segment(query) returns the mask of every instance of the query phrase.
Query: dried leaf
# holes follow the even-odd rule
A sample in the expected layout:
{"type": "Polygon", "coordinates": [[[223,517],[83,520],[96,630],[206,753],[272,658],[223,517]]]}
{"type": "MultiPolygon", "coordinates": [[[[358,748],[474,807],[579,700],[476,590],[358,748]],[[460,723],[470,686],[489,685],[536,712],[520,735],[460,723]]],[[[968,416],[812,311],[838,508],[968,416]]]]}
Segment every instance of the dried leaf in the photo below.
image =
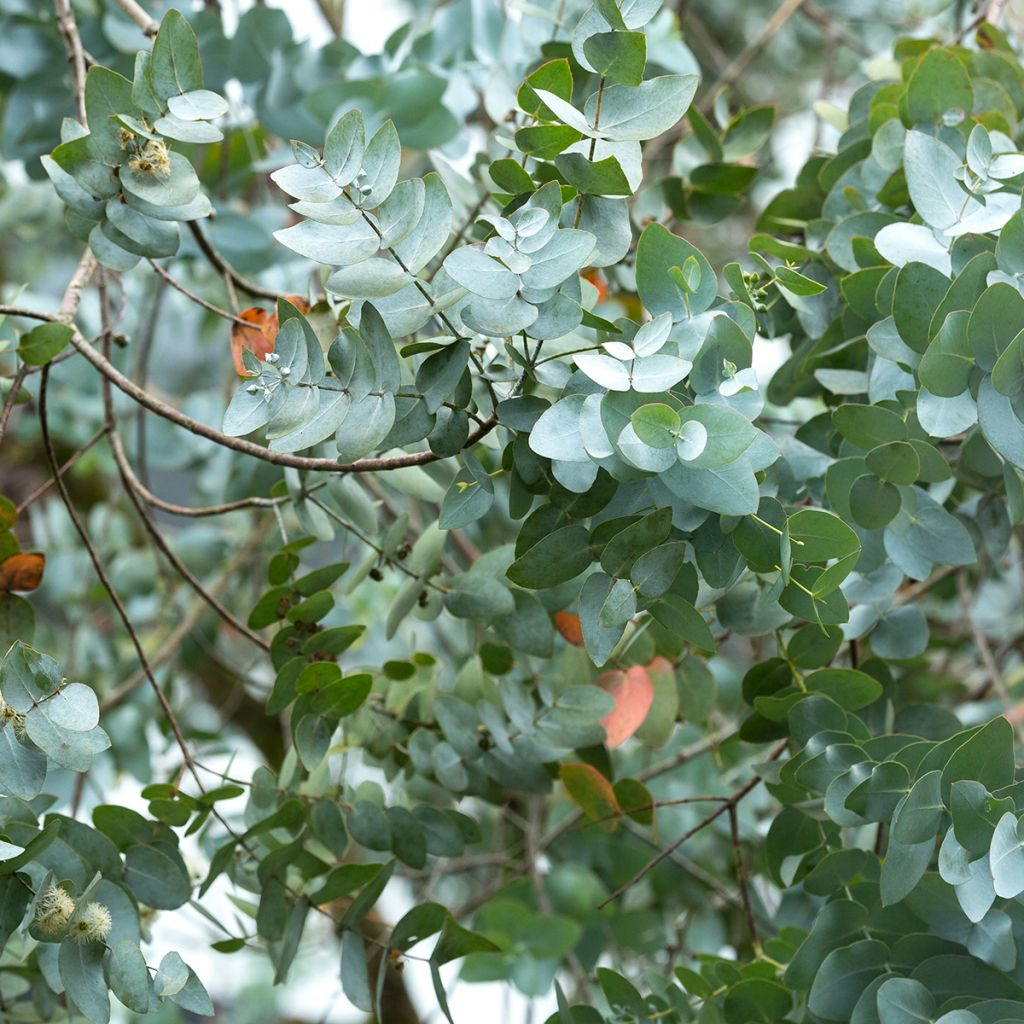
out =
{"type": "Polygon", "coordinates": [[[554,624],[556,629],[567,642],[579,647],[584,646],[580,617],[575,614],[563,611],[559,611],[554,614],[554,624]]]}
{"type": "Polygon", "coordinates": [[[8,592],[15,591],[31,591],[37,589],[42,580],[45,564],[45,555],[38,552],[23,552],[10,555],[0,563],[0,591],[8,592]]]}

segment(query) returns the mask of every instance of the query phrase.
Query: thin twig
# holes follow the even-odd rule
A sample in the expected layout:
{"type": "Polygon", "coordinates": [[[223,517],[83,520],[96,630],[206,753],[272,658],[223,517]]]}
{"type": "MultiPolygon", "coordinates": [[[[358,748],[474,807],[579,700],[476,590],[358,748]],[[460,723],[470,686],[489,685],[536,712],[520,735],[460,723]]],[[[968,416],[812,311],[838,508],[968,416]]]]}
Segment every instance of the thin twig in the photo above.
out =
{"type": "MultiPolygon", "coordinates": [[[[142,524],[154,545],[163,555],[173,568],[213,610],[230,626],[264,651],[269,651],[270,645],[229,610],[208,590],[174,552],[160,532],[133,485],[134,474],[130,474],[122,443],[115,424],[111,422],[110,440],[112,449],[123,483],[142,524]]],[[[105,387],[109,395],[109,383],[105,387]]]]}
{"type": "MultiPolygon", "coordinates": [[[[1004,679],[995,659],[987,636],[974,619],[972,612],[974,597],[970,589],[965,570],[957,573],[957,588],[964,618],[970,630],[987,677],[987,685],[972,698],[978,699],[989,689],[994,690],[1012,722],[1018,716],[1012,715],[1013,703],[1004,679]]],[[[1024,724],[1018,720],[1013,722],[1020,738],[1024,740],[1024,724]]]]}
{"type": "MultiPolygon", "coordinates": [[[[150,658],[150,667],[155,668],[167,661],[179,651],[184,640],[197,624],[207,610],[207,603],[198,599],[150,658]]],[[[261,535],[258,531],[232,560],[228,562],[220,576],[211,584],[208,592],[216,596],[234,579],[238,571],[248,560],[261,535]]],[[[101,714],[106,714],[124,702],[147,678],[145,670],[140,669],[112,690],[100,703],[101,714]]]]}
{"type": "MultiPolygon", "coordinates": [[[[706,816],[699,823],[653,857],[629,880],[618,888],[608,897],[598,905],[598,910],[616,900],[637,883],[681,845],[707,827],[737,804],[761,782],[761,775],[754,775],[748,782],[734,793],[727,801],[706,816]]],[[[782,754],[789,741],[784,739],[770,754],[768,760],[775,760],[782,754]]]]}
{"type": "Polygon", "coordinates": [[[21,364],[11,382],[11,386],[3,407],[0,411],[0,442],[2,442],[5,435],[9,419],[17,402],[17,398],[29,369],[28,364],[21,364]]]}
{"type": "MultiPolygon", "coordinates": [[[[108,428],[104,425],[83,445],[74,452],[64,463],[60,468],[59,473],[62,476],[77,463],[79,459],[106,435],[108,428]]],[[[54,483],[54,478],[51,477],[29,494],[16,508],[16,512],[19,516],[25,509],[45,494],[54,483]]]]}
{"type": "Polygon", "coordinates": [[[236,287],[250,295],[276,301],[281,298],[286,298],[285,294],[265,287],[251,281],[242,275],[223,258],[208,239],[197,221],[188,221],[188,227],[205,257],[221,274],[229,278],[236,287]]]}
{"type": "Polygon", "coordinates": [[[86,60],[70,0],[54,0],[58,27],[63,39],[72,71],[73,91],[77,117],[82,126],[87,124],[85,97],[86,60]]]}
{"type": "Polygon", "coordinates": [[[954,37],[954,42],[959,43],[973,31],[985,23],[997,24],[1001,17],[1006,4],[1006,0],[992,0],[954,37]]]}
{"type": "Polygon", "coordinates": [[[253,323],[222,309],[200,297],[174,278],[154,260],[150,259],[148,262],[161,278],[168,284],[184,295],[196,304],[220,317],[248,328],[253,328],[253,323]]]}
{"type": "Polygon", "coordinates": [[[155,36],[160,26],[135,0],[117,0],[118,4],[124,13],[148,36],[155,36]]]}
{"type": "Polygon", "coordinates": [[[738,732],[737,726],[729,725],[682,749],[676,754],[664,761],[658,763],[636,774],[635,778],[640,781],[646,781],[665,774],[705,753],[715,749],[738,732]]]}
{"type": "Polygon", "coordinates": [[[761,53],[792,16],[797,13],[808,0],[784,0],[768,19],[761,31],[728,66],[708,89],[705,102],[709,103],[716,92],[721,88],[731,86],[741,77],[747,68],[761,53]]]}
{"type": "Polygon", "coordinates": [[[102,562],[74,505],[60,471],[49,430],[47,415],[47,390],[49,371],[47,367],[42,371],[38,404],[43,446],[62,501],[76,531],[85,547],[96,574],[107,593],[129,636],[139,661],[167,719],[183,758],[201,793],[205,791],[176,717],[165,694],[155,678],[134,625],[102,562]]]}
{"type": "Polygon", "coordinates": [[[733,846],[737,878],[744,910],[752,943],[756,952],[760,953],[760,942],[750,896],[747,875],[740,840],[738,821],[738,814],[735,801],[730,801],[728,806],[731,840],[733,846]]]}
{"type": "Polygon", "coordinates": [[[214,505],[193,507],[173,503],[159,497],[143,484],[126,458],[124,465],[125,471],[129,476],[133,490],[149,505],[173,515],[190,518],[216,517],[230,512],[254,508],[273,508],[292,500],[289,496],[270,498],[255,496],[214,505]]]}
{"type": "MultiPolygon", "coordinates": [[[[757,58],[786,23],[806,4],[809,0],[784,0],[766,21],[761,31],[744,49],[717,77],[705,91],[701,107],[706,111],[712,107],[716,93],[722,88],[733,84],[739,79],[750,64],[757,58]]],[[[664,133],[649,144],[644,154],[647,164],[656,159],[666,150],[687,137],[692,129],[690,119],[682,119],[674,129],[664,133]]]]}
{"type": "Polygon", "coordinates": [[[849,32],[823,9],[810,0],[799,9],[800,14],[829,33],[833,35],[837,42],[864,57],[872,57],[873,51],[866,44],[849,32]]]}
{"type": "Polygon", "coordinates": [[[936,571],[925,579],[910,585],[897,592],[893,602],[893,607],[898,607],[914,601],[918,598],[932,589],[941,582],[957,572],[957,567],[945,566],[936,571]]]}
{"type": "MultiPolygon", "coordinates": [[[[163,301],[168,287],[163,279],[156,279],[153,284],[149,310],[136,344],[134,377],[142,387],[148,386],[149,365],[163,301]]],[[[135,418],[135,449],[138,454],[139,465],[138,474],[140,480],[148,486],[149,478],[147,455],[147,417],[138,414],[135,418]]]]}

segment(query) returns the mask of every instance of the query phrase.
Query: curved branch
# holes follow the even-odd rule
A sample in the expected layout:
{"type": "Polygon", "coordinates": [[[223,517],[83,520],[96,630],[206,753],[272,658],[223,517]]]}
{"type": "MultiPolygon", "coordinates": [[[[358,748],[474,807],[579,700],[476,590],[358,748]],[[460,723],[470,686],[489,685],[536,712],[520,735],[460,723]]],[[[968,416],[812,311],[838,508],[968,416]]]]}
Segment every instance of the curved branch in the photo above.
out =
{"type": "MultiPolygon", "coordinates": [[[[150,666],[155,669],[166,662],[177,653],[188,635],[198,624],[207,607],[204,601],[198,600],[187,612],[150,657],[150,666]]],[[[101,715],[105,715],[123,703],[146,679],[146,672],[140,668],[108,693],[100,702],[101,715]]],[[[226,565],[223,572],[210,586],[210,593],[217,595],[223,590],[242,566],[248,561],[257,542],[262,536],[257,530],[253,536],[226,565]]]]}
{"type": "Polygon", "coordinates": [[[198,518],[218,516],[229,512],[253,508],[272,508],[292,500],[286,496],[277,498],[251,497],[209,506],[190,507],[173,503],[159,497],[143,484],[126,457],[120,467],[127,482],[138,496],[150,506],[173,515],[191,518],[198,518]]]}
{"type": "Polygon", "coordinates": [[[149,264],[164,281],[196,304],[220,317],[248,328],[253,328],[253,323],[228,312],[200,297],[174,278],[154,260],[150,258],[149,264]]]}
{"type": "Polygon", "coordinates": [[[171,729],[184,761],[201,793],[205,791],[177,719],[165,693],[157,682],[134,625],[102,562],[74,505],[62,476],[50,434],[47,416],[47,389],[49,370],[48,366],[42,370],[38,407],[43,444],[49,464],[64,506],[86,550],[95,571],[129,636],[140,664],[154,692],[171,729]]]}
{"type": "MultiPolygon", "coordinates": [[[[264,651],[270,651],[270,645],[244,623],[219,601],[200,581],[172,550],[151,517],[135,487],[138,482],[128,465],[121,440],[112,417],[109,421],[111,448],[127,493],[151,541],[175,570],[192,588],[200,598],[230,626],[264,651]]],[[[113,417],[108,383],[105,388],[109,416],[113,417]]]]}
{"type": "Polygon", "coordinates": [[[286,294],[260,285],[243,276],[221,256],[204,234],[197,221],[189,221],[187,225],[203,254],[213,267],[230,280],[242,291],[252,296],[269,299],[276,302],[279,298],[287,298],[286,294]]]}
{"type": "MultiPolygon", "coordinates": [[[[269,651],[269,645],[228,609],[210,592],[175,553],[160,532],[134,486],[138,481],[128,462],[117,427],[117,420],[111,385],[108,379],[103,378],[101,387],[106,427],[109,433],[112,453],[125,489],[153,546],[160,552],[179,576],[189,584],[199,597],[229,625],[264,651],[269,651]]],[[[110,339],[110,327],[106,299],[105,276],[100,276],[101,317],[105,349],[109,353],[110,339]]]]}
{"type": "MultiPolygon", "coordinates": [[[[332,459],[299,456],[289,453],[277,452],[241,438],[233,437],[194,419],[148,393],[123,374],[96,349],[76,330],[71,340],[76,349],[113,384],[143,407],[197,435],[231,449],[276,465],[314,472],[368,473],[429,464],[445,458],[429,451],[386,457],[361,459],[343,466],[332,459]]],[[[497,416],[493,413],[468,436],[464,448],[469,448],[493,430],[497,423],[497,416]]],[[[58,319],[53,317],[36,314],[40,319],[58,319]]]]}

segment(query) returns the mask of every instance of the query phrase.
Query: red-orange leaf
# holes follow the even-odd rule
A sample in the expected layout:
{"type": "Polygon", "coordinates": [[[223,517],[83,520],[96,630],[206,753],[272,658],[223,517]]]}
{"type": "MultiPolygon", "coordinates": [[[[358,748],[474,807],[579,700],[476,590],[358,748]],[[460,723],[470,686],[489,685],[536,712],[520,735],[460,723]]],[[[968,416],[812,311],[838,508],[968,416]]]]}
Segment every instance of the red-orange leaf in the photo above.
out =
{"type": "Polygon", "coordinates": [[[643,666],[635,665],[624,671],[616,670],[603,673],[597,680],[597,684],[614,698],[615,708],[601,721],[606,733],[606,745],[611,748],[619,746],[640,728],[654,700],[654,690],[650,676],[643,666]]]}
{"type": "Polygon", "coordinates": [[[0,591],[33,591],[40,585],[45,567],[45,555],[37,552],[24,552],[10,555],[0,563],[0,591]]]}
{"type": "Polygon", "coordinates": [[[595,268],[584,271],[582,276],[596,288],[598,293],[598,303],[605,301],[608,295],[608,285],[602,273],[595,268]]]}
{"type": "Polygon", "coordinates": [[[273,351],[278,331],[277,317],[258,307],[251,307],[238,314],[240,318],[252,324],[252,326],[243,326],[236,322],[231,325],[231,351],[237,373],[242,377],[251,375],[244,365],[242,353],[244,349],[251,352],[261,361],[273,351]]]}
{"type": "Polygon", "coordinates": [[[571,798],[582,811],[586,818],[599,824],[608,831],[613,831],[617,827],[620,810],[612,785],[599,771],[586,763],[576,763],[561,766],[559,775],[571,798]]]}
{"type": "MultiPolygon", "coordinates": [[[[253,326],[244,326],[235,322],[231,328],[231,351],[236,370],[239,375],[245,377],[252,376],[245,367],[242,354],[243,350],[249,350],[262,362],[268,354],[273,353],[279,328],[277,312],[271,313],[259,307],[252,307],[242,311],[237,316],[253,326]]],[[[285,298],[301,313],[305,314],[310,311],[310,306],[301,296],[292,295],[285,298]]]]}
{"type": "Polygon", "coordinates": [[[554,614],[554,624],[556,629],[567,642],[579,647],[584,646],[580,619],[578,615],[560,610],[554,614]]]}

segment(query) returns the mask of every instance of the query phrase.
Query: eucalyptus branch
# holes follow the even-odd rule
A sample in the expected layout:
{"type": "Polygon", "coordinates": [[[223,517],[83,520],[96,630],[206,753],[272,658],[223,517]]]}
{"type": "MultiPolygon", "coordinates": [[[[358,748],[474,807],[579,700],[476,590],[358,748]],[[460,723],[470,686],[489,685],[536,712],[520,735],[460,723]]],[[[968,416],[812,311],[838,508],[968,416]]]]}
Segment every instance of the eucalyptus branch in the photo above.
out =
{"type": "Polygon", "coordinates": [[[213,267],[228,279],[240,290],[254,297],[268,299],[274,301],[287,297],[285,293],[279,292],[260,285],[243,276],[219,253],[206,236],[198,222],[193,220],[186,223],[203,254],[213,267]]]}
{"type": "Polygon", "coordinates": [[[15,406],[23,383],[29,371],[27,364],[22,364],[11,379],[10,388],[0,413],[0,442],[1,444],[6,433],[8,422],[15,406]]]}
{"type": "Polygon", "coordinates": [[[979,627],[972,612],[975,596],[971,591],[965,570],[956,574],[957,589],[960,600],[962,613],[969,628],[986,674],[987,685],[976,693],[975,699],[979,699],[989,689],[993,690],[1004,707],[1020,738],[1024,740],[1024,723],[1011,713],[1013,709],[1013,702],[985,632],[979,627]]]}
{"type": "MultiPolygon", "coordinates": [[[[273,450],[243,439],[231,436],[196,420],[145,391],[115,367],[76,330],[70,341],[81,354],[114,385],[145,408],[195,434],[229,449],[253,456],[269,463],[304,470],[343,473],[369,473],[429,464],[444,458],[427,451],[388,457],[361,459],[343,466],[333,459],[298,456],[273,450]]],[[[498,421],[494,413],[467,437],[464,448],[469,448],[493,430],[498,421]]],[[[41,319],[53,319],[47,315],[41,319]]]]}
{"type": "Polygon", "coordinates": [[[117,4],[128,17],[148,36],[155,36],[159,27],[158,23],[134,0],[116,0],[117,4]]]}
{"type": "Polygon", "coordinates": [[[253,328],[253,323],[222,309],[193,292],[171,275],[153,259],[148,259],[149,263],[155,272],[169,285],[187,297],[189,300],[219,317],[248,328],[253,328]]]}
{"type": "Polygon", "coordinates": [[[71,0],[54,0],[58,26],[64,41],[72,71],[73,83],[73,93],[78,121],[83,125],[87,124],[85,101],[86,60],[73,10],[71,4],[71,0]]]}
{"type": "Polygon", "coordinates": [[[731,842],[733,847],[736,871],[743,906],[748,928],[753,946],[756,952],[760,953],[760,941],[750,896],[747,874],[740,840],[737,809],[735,801],[729,801],[728,808],[731,842]]]}
{"type": "Polygon", "coordinates": [[[130,471],[121,440],[116,428],[116,421],[110,419],[110,444],[126,491],[151,542],[179,575],[228,625],[264,651],[269,651],[270,646],[218,600],[200,581],[174,552],[158,529],[135,487],[136,480],[130,471]]]}
{"type": "MultiPolygon", "coordinates": [[[[207,601],[200,599],[194,602],[190,608],[149,658],[149,666],[154,669],[165,663],[180,651],[182,644],[209,608],[207,601]]],[[[215,598],[235,579],[239,570],[248,563],[264,535],[259,529],[253,535],[234,557],[227,562],[222,571],[207,590],[215,598]]],[[[141,668],[109,692],[100,702],[101,713],[106,714],[119,706],[147,680],[146,670],[141,668]]],[[[203,767],[196,762],[197,767],[203,767]]]]}
{"type": "MultiPolygon", "coordinates": [[[[70,469],[107,434],[109,428],[105,425],[93,434],[91,438],[76,450],[60,467],[59,475],[63,476],[70,469]]],[[[28,507],[45,494],[55,482],[55,478],[50,477],[20,502],[15,511],[20,514],[28,507]]]]}

